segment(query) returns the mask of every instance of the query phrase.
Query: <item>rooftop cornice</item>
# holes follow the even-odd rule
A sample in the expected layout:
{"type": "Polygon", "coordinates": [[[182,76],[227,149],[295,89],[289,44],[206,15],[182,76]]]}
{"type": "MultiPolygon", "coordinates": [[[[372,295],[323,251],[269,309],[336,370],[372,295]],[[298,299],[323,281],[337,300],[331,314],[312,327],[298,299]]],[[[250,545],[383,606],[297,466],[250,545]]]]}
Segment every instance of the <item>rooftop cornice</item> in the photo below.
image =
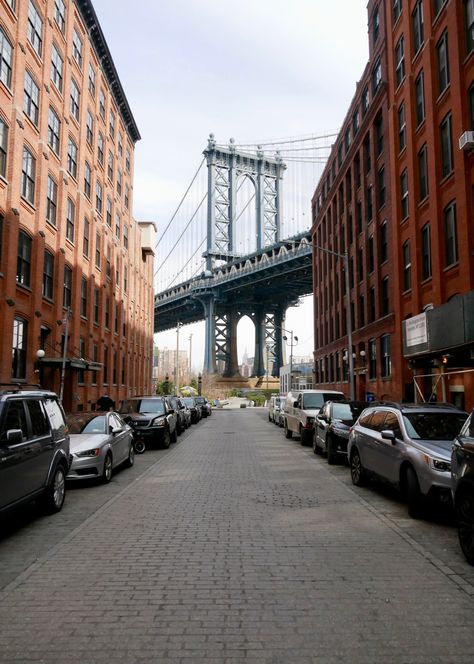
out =
{"type": "Polygon", "coordinates": [[[91,0],[74,0],[78,8],[82,18],[88,30],[91,42],[99,59],[118,107],[120,113],[130,136],[134,143],[138,141],[141,137],[122,86],[109,49],[93,6],[91,0]]]}

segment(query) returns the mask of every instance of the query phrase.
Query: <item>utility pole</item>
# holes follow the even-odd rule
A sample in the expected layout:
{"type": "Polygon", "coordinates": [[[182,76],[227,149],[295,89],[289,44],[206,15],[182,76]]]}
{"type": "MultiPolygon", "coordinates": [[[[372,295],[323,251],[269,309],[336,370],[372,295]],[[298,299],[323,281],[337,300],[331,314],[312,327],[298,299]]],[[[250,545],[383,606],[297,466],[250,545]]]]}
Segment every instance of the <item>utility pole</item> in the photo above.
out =
{"type": "Polygon", "coordinates": [[[61,370],[60,387],[59,399],[62,405],[63,400],[65,377],[65,373],[67,354],[67,350],[69,327],[69,321],[71,309],[69,307],[62,322],[65,326],[64,335],[63,350],[61,370]]]}
{"type": "Polygon", "coordinates": [[[183,324],[178,321],[177,326],[177,335],[176,356],[176,367],[175,371],[176,381],[175,390],[175,394],[178,395],[179,391],[179,332],[181,325],[183,324]]]}
{"type": "Polygon", "coordinates": [[[190,383],[192,376],[192,338],[193,334],[191,333],[189,337],[189,380],[188,382],[190,383]]]}

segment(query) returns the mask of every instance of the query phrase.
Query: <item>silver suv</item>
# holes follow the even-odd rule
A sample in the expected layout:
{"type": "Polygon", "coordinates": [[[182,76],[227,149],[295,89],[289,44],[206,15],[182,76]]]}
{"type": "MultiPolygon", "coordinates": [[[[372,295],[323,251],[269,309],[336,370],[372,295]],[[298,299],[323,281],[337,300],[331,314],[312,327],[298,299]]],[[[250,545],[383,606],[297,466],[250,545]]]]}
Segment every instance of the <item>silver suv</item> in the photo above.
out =
{"type": "Polygon", "coordinates": [[[467,413],[450,405],[442,404],[387,404],[371,406],[363,411],[349,433],[348,456],[353,484],[359,486],[364,485],[369,477],[374,476],[399,488],[407,500],[409,513],[414,519],[422,516],[424,499],[437,497],[446,502],[450,501],[451,478],[451,450],[454,439],[461,429],[467,417],[467,413]]]}
{"type": "Polygon", "coordinates": [[[0,390],[0,513],[35,498],[41,498],[46,510],[51,513],[61,511],[65,496],[65,478],[68,472],[70,463],[70,444],[63,410],[56,394],[42,390],[17,390],[0,390]]]}

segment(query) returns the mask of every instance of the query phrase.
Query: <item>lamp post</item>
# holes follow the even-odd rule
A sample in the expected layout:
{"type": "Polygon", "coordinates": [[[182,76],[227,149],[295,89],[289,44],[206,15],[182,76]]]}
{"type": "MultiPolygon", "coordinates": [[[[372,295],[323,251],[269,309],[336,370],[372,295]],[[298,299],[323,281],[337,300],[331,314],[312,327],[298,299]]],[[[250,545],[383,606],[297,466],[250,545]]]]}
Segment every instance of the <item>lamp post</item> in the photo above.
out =
{"type": "Polygon", "coordinates": [[[175,377],[176,381],[175,388],[175,394],[178,395],[179,391],[179,332],[181,325],[183,324],[178,321],[176,330],[177,334],[176,354],[175,377]]]}
{"type": "Polygon", "coordinates": [[[266,344],[266,387],[268,391],[268,384],[269,366],[269,351],[270,347],[269,344],[266,344]]]}
{"type": "Polygon", "coordinates": [[[354,357],[352,351],[352,320],[350,302],[350,290],[349,267],[349,257],[348,252],[341,253],[321,247],[317,245],[314,245],[314,249],[336,257],[343,259],[344,263],[346,300],[346,314],[347,328],[348,348],[349,388],[351,401],[355,399],[354,370],[354,357]]]}
{"type": "Polygon", "coordinates": [[[45,357],[45,353],[44,349],[39,348],[36,352],[36,359],[37,357],[35,373],[39,374],[38,375],[38,381],[40,386],[42,386],[42,371],[41,360],[45,357]]]}
{"type": "Polygon", "coordinates": [[[191,333],[189,336],[189,383],[190,383],[192,375],[192,338],[193,334],[191,333]]]}
{"type": "MultiPolygon", "coordinates": [[[[298,337],[293,335],[293,330],[289,331],[283,328],[280,328],[285,332],[290,335],[290,361],[289,384],[289,391],[291,391],[292,387],[293,360],[293,349],[294,343],[298,343],[298,337]]],[[[288,336],[283,336],[283,338],[286,342],[288,340],[288,336]]]]}

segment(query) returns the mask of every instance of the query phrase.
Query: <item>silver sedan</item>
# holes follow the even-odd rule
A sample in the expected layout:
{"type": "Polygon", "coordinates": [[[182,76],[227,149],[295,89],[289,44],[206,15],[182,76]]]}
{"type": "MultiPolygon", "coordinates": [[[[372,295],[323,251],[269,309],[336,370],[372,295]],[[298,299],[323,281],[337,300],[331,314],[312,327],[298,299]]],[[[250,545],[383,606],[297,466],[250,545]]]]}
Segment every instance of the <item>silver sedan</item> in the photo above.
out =
{"type": "Polygon", "coordinates": [[[70,436],[70,452],[72,456],[72,461],[67,480],[100,479],[105,483],[111,482],[113,469],[123,464],[131,467],[134,463],[134,456],[133,431],[116,412],[81,412],[68,415],[67,420],[70,436]]]}

